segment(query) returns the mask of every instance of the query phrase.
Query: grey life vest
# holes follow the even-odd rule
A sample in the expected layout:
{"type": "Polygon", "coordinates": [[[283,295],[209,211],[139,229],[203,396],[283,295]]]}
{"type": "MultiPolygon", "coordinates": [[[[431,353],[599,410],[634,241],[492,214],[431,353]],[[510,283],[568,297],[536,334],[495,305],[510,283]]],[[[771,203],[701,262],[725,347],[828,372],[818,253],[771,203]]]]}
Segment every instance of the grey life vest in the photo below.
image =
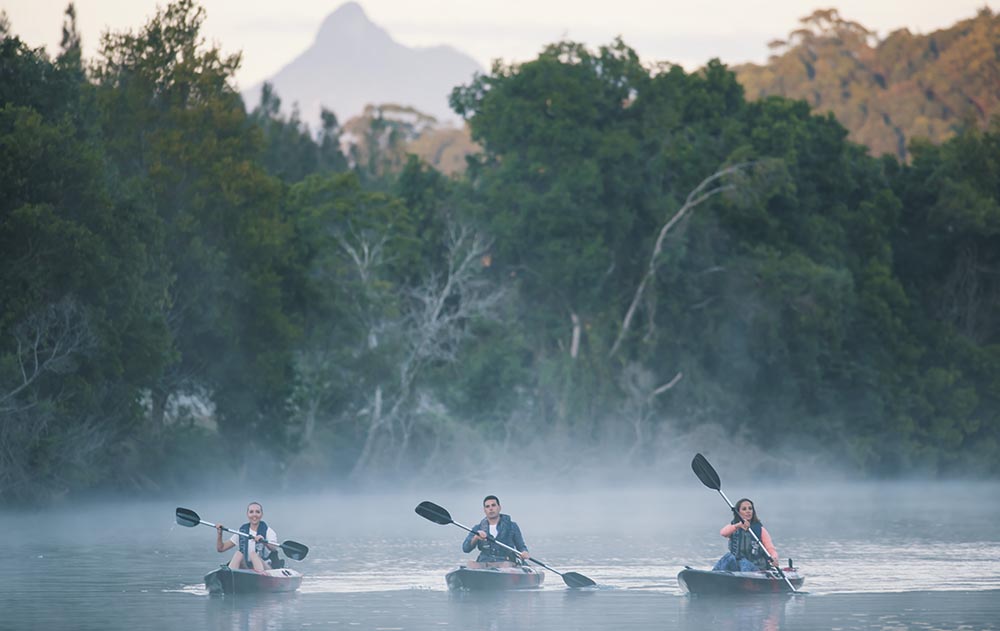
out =
{"type": "Polygon", "coordinates": [[[748,532],[739,527],[730,537],[729,546],[730,552],[738,559],[746,559],[763,568],[767,566],[766,559],[767,556],[762,544],[758,543],[762,536],[762,525],[759,521],[751,524],[750,528],[757,537],[756,539],[748,532]]]}

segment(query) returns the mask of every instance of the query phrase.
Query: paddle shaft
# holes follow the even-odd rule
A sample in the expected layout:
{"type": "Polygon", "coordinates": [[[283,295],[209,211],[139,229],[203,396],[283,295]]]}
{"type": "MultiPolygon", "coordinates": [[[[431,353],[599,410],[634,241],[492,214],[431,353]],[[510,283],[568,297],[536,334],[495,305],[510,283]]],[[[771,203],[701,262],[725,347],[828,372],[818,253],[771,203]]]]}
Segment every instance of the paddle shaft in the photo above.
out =
{"type": "MultiPolygon", "coordinates": [[[[498,540],[487,532],[486,534],[487,540],[498,545],[519,556],[522,553],[514,548],[498,540]]],[[[470,528],[453,520],[450,522],[471,533],[475,534],[477,531],[470,528]]],[[[530,557],[528,559],[544,567],[548,567],[530,557]]]]}
{"type": "MultiPolygon", "coordinates": [[[[238,535],[245,538],[252,539],[250,534],[235,530],[206,521],[199,519],[199,523],[214,528],[220,528],[229,533],[238,535]]],[[[282,544],[264,541],[263,543],[271,549],[270,546],[283,547],[282,544]]]]}
{"type": "MultiPolygon", "coordinates": [[[[477,532],[468,527],[453,520],[447,510],[429,501],[423,501],[416,507],[415,512],[422,517],[440,525],[453,524],[473,534],[477,532]]],[[[529,556],[528,560],[562,577],[567,586],[575,588],[595,586],[596,584],[593,580],[576,572],[560,572],[529,556]]],[[[517,555],[521,555],[517,550],[497,540],[486,531],[486,540],[496,544],[517,555]]]]}
{"type": "MultiPolygon", "coordinates": [[[[487,540],[498,545],[515,554],[520,556],[520,552],[514,548],[498,540],[493,536],[487,532],[487,540]]],[[[563,573],[550,567],[542,562],[529,556],[528,560],[561,576],[565,576],[563,573]]],[[[477,532],[460,523],[459,523],[452,520],[452,523],[471,533],[477,532]]]]}
{"type": "MultiPolygon", "coordinates": [[[[182,507],[177,507],[175,514],[175,518],[178,524],[187,527],[194,527],[198,525],[204,525],[215,528],[219,528],[227,532],[244,537],[248,539],[252,539],[251,535],[202,520],[198,514],[193,510],[182,507]]],[[[273,550],[273,546],[280,547],[288,557],[294,560],[300,561],[304,559],[308,553],[308,546],[289,540],[280,543],[265,541],[265,546],[269,549],[273,550]]]]}

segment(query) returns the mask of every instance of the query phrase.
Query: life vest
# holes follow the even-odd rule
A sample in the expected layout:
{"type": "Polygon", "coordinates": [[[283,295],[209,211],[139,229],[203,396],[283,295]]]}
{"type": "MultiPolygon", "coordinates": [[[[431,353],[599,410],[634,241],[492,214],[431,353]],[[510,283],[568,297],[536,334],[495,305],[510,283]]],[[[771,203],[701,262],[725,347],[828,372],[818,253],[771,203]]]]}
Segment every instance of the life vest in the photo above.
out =
{"type": "Polygon", "coordinates": [[[762,544],[757,542],[762,539],[762,525],[759,521],[751,524],[750,529],[757,538],[741,528],[737,528],[735,532],[730,536],[729,545],[729,551],[738,559],[746,559],[754,563],[760,567],[766,567],[766,560],[767,556],[762,544]]]}
{"type": "MultiPolygon", "coordinates": [[[[494,541],[489,539],[478,542],[477,546],[481,553],[477,561],[504,560],[519,561],[518,557],[495,542],[499,541],[514,549],[515,545],[511,529],[511,518],[505,514],[501,514],[497,527],[497,534],[494,541]]],[[[484,518],[480,523],[479,528],[485,532],[489,533],[489,521],[484,518]]]]}
{"type": "MultiPolygon", "coordinates": [[[[239,550],[242,554],[247,566],[251,565],[249,560],[248,551],[248,544],[250,540],[248,537],[239,537],[239,550]]],[[[267,525],[263,520],[258,523],[257,535],[261,536],[266,542],[268,529],[267,525]]],[[[257,554],[263,559],[268,558],[264,553],[265,543],[255,543],[257,554]]],[[[250,523],[245,523],[239,529],[239,531],[248,535],[250,534],[250,523]]]]}

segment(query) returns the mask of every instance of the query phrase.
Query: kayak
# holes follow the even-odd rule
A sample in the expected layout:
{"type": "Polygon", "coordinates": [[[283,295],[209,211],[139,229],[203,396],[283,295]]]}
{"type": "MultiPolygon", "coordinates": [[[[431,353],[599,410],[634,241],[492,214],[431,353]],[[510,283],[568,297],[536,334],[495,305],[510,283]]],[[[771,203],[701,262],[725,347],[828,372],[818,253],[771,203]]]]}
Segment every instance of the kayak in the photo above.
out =
{"type": "MultiPolygon", "coordinates": [[[[775,571],[743,572],[713,571],[697,570],[687,566],[677,575],[678,582],[685,591],[695,595],[705,594],[718,595],[769,593],[782,593],[792,591],[784,579],[775,571]]],[[[781,570],[789,581],[798,591],[806,579],[791,567],[781,570]]]]}
{"type": "Polygon", "coordinates": [[[299,572],[289,568],[271,569],[261,573],[246,569],[233,570],[224,565],[205,576],[205,585],[209,592],[213,594],[223,593],[228,594],[272,593],[296,591],[301,583],[304,576],[299,572]]]}
{"type": "Polygon", "coordinates": [[[529,566],[497,567],[475,569],[462,566],[446,575],[446,582],[449,589],[459,591],[500,591],[539,588],[544,580],[544,573],[529,566]]]}

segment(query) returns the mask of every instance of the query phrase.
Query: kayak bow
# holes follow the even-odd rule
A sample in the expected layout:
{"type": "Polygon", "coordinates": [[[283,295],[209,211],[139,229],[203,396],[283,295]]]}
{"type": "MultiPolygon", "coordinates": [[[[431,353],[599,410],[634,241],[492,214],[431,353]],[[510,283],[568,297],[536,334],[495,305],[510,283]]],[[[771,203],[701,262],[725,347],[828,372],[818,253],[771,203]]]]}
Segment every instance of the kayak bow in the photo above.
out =
{"type": "Polygon", "coordinates": [[[772,593],[792,593],[788,583],[797,590],[803,585],[805,578],[794,569],[790,568],[784,570],[785,580],[774,571],[746,572],[708,571],[686,567],[678,575],[677,579],[682,589],[694,595],[710,594],[717,595],[772,593]]]}
{"type": "Polygon", "coordinates": [[[205,576],[205,585],[209,592],[213,594],[221,593],[230,595],[239,594],[293,592],[301,585],[303,575],[299,572],[289,568],[272,569],[262,572],[246,569],[233,570],[224,565],[205,576]]]}
{"type": "Polygon", "coordinates": [[[527,589],[540,587],[544,580],[545,576],[543,572],[529,566],[505,567],[498,567],[475,569],[462,566],[446,575],[446,582],[450,590],[457,591],[501,591],[527,589]]]}

